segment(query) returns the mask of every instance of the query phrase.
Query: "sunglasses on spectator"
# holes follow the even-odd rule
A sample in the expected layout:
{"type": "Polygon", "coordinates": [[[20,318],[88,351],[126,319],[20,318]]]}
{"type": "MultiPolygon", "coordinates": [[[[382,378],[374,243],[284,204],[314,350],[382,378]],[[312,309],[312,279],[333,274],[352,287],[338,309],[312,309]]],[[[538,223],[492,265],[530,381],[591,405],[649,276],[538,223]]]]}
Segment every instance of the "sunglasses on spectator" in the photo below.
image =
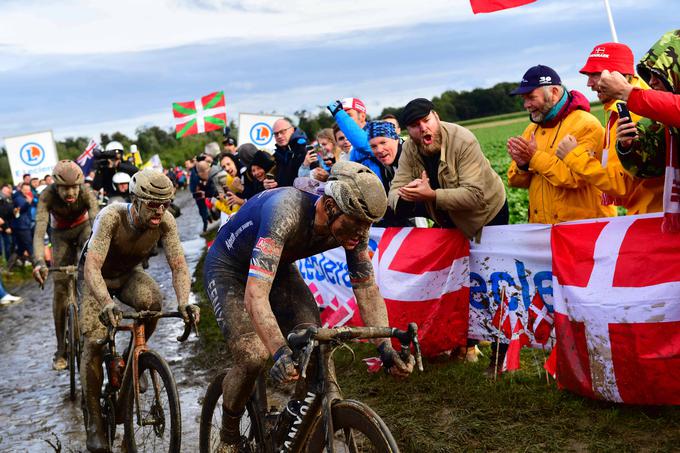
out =
{"type": "Polygon", "coordinates": [[[167,210],[171,203],[170,201],[163,202],[159,202],[142,200],[142,201],[146,206],[152,210],[157,210],[161,207],[163,207],[165,211],[166,210],[167,210]]]}
{"type": "Polygon", "coordinates": [[[275,131],[273,132],[274,136],[282,135],[284,132],[292,128],[292,126],[290,127],[289,127],[282,129],[278,130],[280,131],[275,131]]]}

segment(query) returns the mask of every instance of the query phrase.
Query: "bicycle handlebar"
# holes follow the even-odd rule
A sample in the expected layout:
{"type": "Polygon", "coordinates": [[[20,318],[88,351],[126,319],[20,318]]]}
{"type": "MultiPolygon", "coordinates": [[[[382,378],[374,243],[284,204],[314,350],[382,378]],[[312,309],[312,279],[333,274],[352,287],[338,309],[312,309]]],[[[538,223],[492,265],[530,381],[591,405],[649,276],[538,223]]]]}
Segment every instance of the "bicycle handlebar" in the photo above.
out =
{"type": "MultiPolygon", "coordinates": [[[[144,310],[136,312],[124,312],[121,317],[122,319],[139,320],[151,319],[170,318],[183,318],[182,314],[179,311],[167,312],[148,310],[144,310]]],[[[197,337],[198,333],[197,325],[193,316],[192,313],[189,313],[189,322],[185,322],[183,332],[180,336],[176,337],[177,341],[182,342],[186,341],[191,332],[192,327],[197,337]]],[[[118,330],[117,327],[107,326],[107,338],[105,339],[98,340],[98,344],[105,344],[109,342],[113,342],[115,333],[118,330]]]]}
{"type": "Polygon", "coordinates": [[[52,272],[75,273],[76,273],[78,269],[78,265],[66,265],[64,266],[58,266],[48,267],[49,271],[52,272]]]}
{"type": "MultiPolygon", "coordinates": [[[[351,327],[321,328],[313,326],[306,329],[292,332],[287,337],[288,342],[295,355],[308,349],[309,353],[303,354],[303,362],[308,362],[313,343],[314,341],[325,342],[345,342],[354,339],[394,338],[398,340],[401,345],[400,355],[404,358],[408,357],[411,345],[413,345],[416,364],[419,370],[423,371],[422,359],[420,345],[418,339],[418,328],[416,323],[409,323],[406,331],[391,327],[351,327]]],[[[303,363],[304,367],[302,369],[306,368],[306,363],[303,363]]]]}

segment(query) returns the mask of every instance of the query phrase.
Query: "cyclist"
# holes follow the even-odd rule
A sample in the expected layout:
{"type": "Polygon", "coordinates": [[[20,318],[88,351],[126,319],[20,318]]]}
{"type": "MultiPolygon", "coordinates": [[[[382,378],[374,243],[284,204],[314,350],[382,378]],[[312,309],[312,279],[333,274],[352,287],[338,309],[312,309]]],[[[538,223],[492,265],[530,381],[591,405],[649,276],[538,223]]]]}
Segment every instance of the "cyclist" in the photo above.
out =
{"type": "Polygon", "coordinates": [[[131,177],[128,173],[122,172],[118,172],[113,175],[112,182],[115,192],[113,192],[109,198],[109,203],[117,202],[130,203],[129,185],[131,177]]]}
{"type": "MultiPolygon", "coordinates": [[[[33,238],[34,260],[33,276],[37,282],[43,285],[48,274],[44,253],[44,239],[49,223],[51,230],[50,236],[53,250],[52,257],[52,266],[75,265],[80,251],[90,235],[92,223],[98,211],[98,204],[94,193],[84,185],[84,176],[81,169],[74,161],[62,160],[53,169],[54,183],[44,189],[40,196],[36,213],[36,224],[33,238]]],[[[53,314],[57,345],[57,350],[54,356],[53,369],[62,370],[68,366],[65,354],[64,323],[68,301],[68,275],[57,273],[54,278],[53,314]]]]}
{"type": "MultiPolygon", "coordinates": [[[[372,223],[382,218],[387,206],[385,192],[378,177],[366,167],[358,163],[342,161],[332,167],[324,195],[320,197],[291,187],[285,187],[261,192],[244,204],[219,231],[205,261],[205,287],[219,325],[234,359],[234,366],[227,371],[223,386],[223,410],[220,451],[227,452],[236,451],[239,438],[239,421],[255,381],[270,355],[275,359],[270,375],[279,382],[295,381],[298,376],[284,335],[293,329],[319,324],[318,309],[312,294],[304,282],[294,261],[340,246],[345,247],[351,284],[365,325],[386,326],[388,322],[386,307],[375,282],[368,250],[368,232],[372,223]]],[[[386,339],[376,340],[386,371],[397,376],[407,376],[413,369],[413,358],[405,364],[386,339]]]]}
{"type": "MultiPolygon", "coordinates": [[[[136,310],[161,310],[162,297],[159,286],[139,265],[161,239],[169,266],[180,312],[187,322],[191,313],[198,322],[199,314],[198,306],[188,304],[190,288],[190,274],[183,252],[174,218],[167,210],[174,193],[174,186],[166,175],[151,169],[146,169],[132,176],[130,184],[131,203],[114,203],[101,210],[94,223],[92,235],[85,247],[82,259],[85,284],[82,288],[81,327],[84,339],[81,373],[81,381],[83,389],[88,451],[94,452],[107,451],[99,400],[103,378],[102,365],[102,346],[96,342],[106,336],[105,325],[116,326],[120,317],[120,312],[113,300],[112,295],[136,310]]],[[[156,323],[150,321],[146,327],[146,338],[151,336],[156,323]]]]}

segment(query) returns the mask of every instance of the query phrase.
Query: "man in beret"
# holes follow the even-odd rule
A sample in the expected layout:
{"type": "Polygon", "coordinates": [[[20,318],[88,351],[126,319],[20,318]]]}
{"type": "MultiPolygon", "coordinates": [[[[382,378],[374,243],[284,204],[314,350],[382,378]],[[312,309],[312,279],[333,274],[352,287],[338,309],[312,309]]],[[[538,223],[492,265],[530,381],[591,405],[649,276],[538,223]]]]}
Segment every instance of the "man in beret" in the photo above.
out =
{"type": "Polygon", "coordinates": [[[500,177],[491,167],[474,135],[468,130],[458,125],[441,121],[431,101],[419,97],[409,102],[403,111],[401,124],[406,126],[410,137],[403,145],[398,167],[390,188],[388,202],[398,215],[410,217],[417,204],[425,205],[428,214],[438,226],[446,228],[458,228],[468,239],[478,236],[483,226],[507,224],[509,215],[504,187],[500,177]]]}
{"type": "Polygon", "coordinates": [[[629,118],[619,118],[616,104],[621,102],[602,92],[599,82],[603,70],[617,71],[625,75],[627,81],[637,88],[648,89],[647,84],[635,75],[634,58],[631,49],[623,43],[603,43],[595,46],[580,72],[588,77],[587,84],[597,95],[598,99],[602,102],[606,116],[606,131],[601,145],[602,153],[601,162],[573,140],[571,135],[565,137],[555,153],[574,172],[602,191],[602,204],[624,206],[628,215],[660,212],[663,208],[663,194],[664,180],[663,176],[644,178],[633,176],[625,170],[617,155],[617,149],[624,154],[629,153],[636,130],[635,125],[642,117],[634,114],[629,118]],[[628,127],[623,135],[617,132],[618,125],[628,127]]]}
{"type": "Polygon", "coordinates": [[[507,142],[507,150],[512,160],[508,172],[508,186],[528,189],[530,223],[554,224],[565,221],[612,216],[616,215],[615,207],[601,204],[601,191],[572,170],[556,155],[559,147],[575,144],[601,162],[604,130],[598,119],[590,113],[590,104],[583,94],[575,90],[569,91],[562,85],[560,77],[551,67],[538,65],[528,69],[519,85],[511,94],[522,95],[524,108],[530,113],[530,122],[521,136],[510,137],[507,142]]]}

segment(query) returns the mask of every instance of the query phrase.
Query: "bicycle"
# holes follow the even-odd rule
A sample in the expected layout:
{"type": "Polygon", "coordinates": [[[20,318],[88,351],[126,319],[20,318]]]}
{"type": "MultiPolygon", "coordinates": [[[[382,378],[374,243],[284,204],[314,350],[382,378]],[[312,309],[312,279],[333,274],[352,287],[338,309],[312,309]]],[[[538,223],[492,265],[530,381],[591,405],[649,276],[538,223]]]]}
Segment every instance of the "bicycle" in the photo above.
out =
{"type": "MultiPolygon", "coordinates": [[[[179,452],[181,443],[181,415],[179,398],[174,378],[167,363],[159,354],[148,347],[146,343],[144,321],[162,318],[182,318],[180,312],[144,311],[123,313],[121,317],[134,322],[107,328],[107,338],[98,341],[104,346],[104,360],[106,372],[106,379],[101,397],[101,408],[109,448],[112,448],[115,437],[116,425],[122,423],[124,427],[124,442],[127,452],[146,451],[158,451],[179,452]],[[130,331],[130,344],[124,353],[125,359],[116,353],[115,335],[119,331],[130,331]]],[[[192,329],[198,334],[193,317],[185,326],[182,334],[176,338],[181,342],[187,339],[192,329]]]]}
{"type": "MultiPolygon", "coordinates": [[[[279,452],[362,452],[369,451],[398,453],[399,449],[387,426],[369,406],[357,400],[344,399],[329,389],[338,388],[330,364],[333,352],[345,343],[355,339],[396,338],[401,345],[401,355],[406,358],[412,344],[418,370],[423,370],[416,323],[410,323],[406,331],[388,327],[353,327],[323,328],[313,327],[290,333],[287,340],[297,360],[300,376],[306,381],[305,398],[301,401],[291,399],[280,412],[267,406],[267,401],[264,374],[260,374],[240,423],[241,438],[238,452],[262,453],[279,452]],[[313,375],[307,376],[308,366],[313,355],[316,360],[313,375]]],[[[200,423],[199,443],[200,453],[215,452],[220,442],[222,396],[222,382],[226,373],[220,373],[209,385],[203,401],[200,423]]]]}
{"type": "MultiPolygon", "coordinates": [[[[81,349],[80,338],[80,331],[78,313],[77,290],[77,281],[78,269],[76,265],[64,265],[66,266],[50,267],[49,272],[61,272],[69,276],[68,283],[68,289],[67,306],[65,314],[64,333],[64,343],[69,372],[69,379],[70,385],[69,394],[69,398],[72,402],[76,400],[76,379],[80,366],[81,349]]],[[[44,284],[40,284],[41,289],[44,289],[44,284]]]]}

